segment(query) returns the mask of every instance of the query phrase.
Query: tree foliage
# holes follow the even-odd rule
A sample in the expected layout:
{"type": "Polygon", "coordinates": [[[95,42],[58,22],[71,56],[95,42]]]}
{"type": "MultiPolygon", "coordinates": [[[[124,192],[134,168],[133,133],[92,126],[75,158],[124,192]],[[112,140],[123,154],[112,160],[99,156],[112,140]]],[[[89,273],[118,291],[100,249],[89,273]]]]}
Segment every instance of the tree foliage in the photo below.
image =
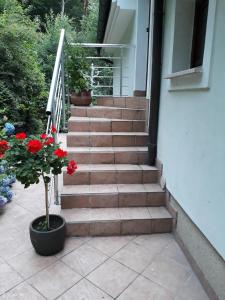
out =
{"type": "MultiPolygon", "coordinates": [[[[46,20],[46,15],[47,15],[52,11],[54,15],[61,14],[63,1],[61,0],[19,0],[23,6],[25,8],[26,8],[30,16],[34,19],[38,16],[43,24],[46,20]]],[[[79,29],[80,27],[80,21],[84,12],[84,1],[78,0],[64,0],[65,9],[64,13],[72,20],[73,24],[73,26],[79,29]]]]}
{"type": "Polygon", "coordinates": [[[84,14],[80,23],[81,23],[81,29],[79,33],[79,40],[83,42],[91,43],[95,43],[97,38],[97,29],[98,19],[99,1],[97,0],[89,0],[86,14],[84,14]]]}
{"type": "MultiPolygon", "coordinates": [[[[65,28],[66,32],[66,41],[81,42],[95,42],[97,23],[98,0],[65,0],[65,16],[60,15],[62,0],[0,0],[0,108],[0,120],[5,116],[15,125],[17,130],[22,129],[28,133],[42,130],[46,120],[45,115],[49,86],[51,80],[61,28],[65,28]]],[[[69,57],[67,43],[66,43],[65,52],[65,58],[69,57]]]]}
{"type": "Polygon", "coordinates": [[[5,3],[1,0],[0,29],[0,104],[0,117],[7,116],[9,120],[14,122],[17,127],[23,127],[25,130],[30,131],[34,128],[38,129],[41,125],[39,118],[45,101],[46,94],[44,76],[40,69],[38,61],[37,46],[38,42],[36,30],[36,23],[31,21],[24,13],[22,7],[14,0],[7,0],[5,3]]]}
{"type": "Polygon", "coordinates": [[[45,23],[45,32],[40,34],[40,42],[37,49],[40,63],[42,71],[44,72],[47,84],[49,85],[52,76],[54,65],[59,38],[61,29],[64,28],[66,32],[66,40],[65,47],[68,42],[76,41],[76,33],[73,29],[71,21],[67,16],[62,17],[61,15],[54,15],[52,11],[50,14],[46,16],[45,23]]]}

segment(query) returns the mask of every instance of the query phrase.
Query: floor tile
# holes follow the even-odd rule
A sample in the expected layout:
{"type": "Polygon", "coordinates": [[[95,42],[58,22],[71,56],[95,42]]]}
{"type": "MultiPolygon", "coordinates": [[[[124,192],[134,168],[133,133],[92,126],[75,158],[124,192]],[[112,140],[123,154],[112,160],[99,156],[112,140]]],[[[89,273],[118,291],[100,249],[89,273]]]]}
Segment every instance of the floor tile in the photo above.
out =
{"type": "Polygon", "coordinates": [[[136,193],[141,192],[139,193],[146,192],[143,185],[141,184],[118,184],[118,191],[122,193],[136,193]]]}
{"type": "Polygon", "coordinates": [[[64,256],[69,253],[78,248],[89,240],[89,238],[85,238],[70,237],[66,238],[64,249],[59,253],[55,255],[57,256],[55,257],[59,258],[64,256]]]}
{"type": "Polygon", "coordinates": [[[121,207],[123,208],[119,208],[119,211],[121,219],[126,219],[130,220],[135,219],[137,220],[142,219],[150,219],[150,214],[149,216],[148,209],[145,207],[129,208],[125,208],[121,207]]]}
{"type": "Polygon", "coordinates": [[[117,185],[113,184],[106,184],[100,185],[102,184],[98,184],[96,185],[90,185],[90,193],[110,193],[108,192],[112,193],[116,193],[118,192],[117,185]]]}
{"type": "Polygon", "coordinates": [[[170,292],[157,284],[156,284],[149,280],[141,276],[139,276],[121,295],[116,299],[121,300],[172,300],[175,298],[174,297],[171,292],[170,292]]]}
{"type": "Polygon", "coordinates": [[[24,282],[22,283],[11,290],[5,294],[1,297],[1,300],[27,300],[25,299],[34,300],[44,300],[45,298],[33,288],[28,284],[28,283],[24,282]]]}
{"type": "Polygon", "coordinates": [[[138,244],[146,248],[153,254],[158,254],[163,251],[163,250],[170,242],[174,241],[174,238],[172,234],[153,234],[151,235],[139,235],[133,242],[138,244]]]}
{"type": "Polygon", "coordinates": [[[121,224],[119,220],[112,220],[110,221],[102,221],[92,222],[90,225],[90,235],[93,236],[116,236],[120,235],[121,229],[121,224]]]}
{"type": "Polygon", "coordinates": [[[21,254],[14,257],[8,261],[11,266],[18,272],[20,273],[22,277],[26,279],[27,278],[33,275],[44,268],[48,267],[50,265],[56,261],[56,257],[52,256],[48,256],[46,257],[38,255],[34,250],[35,249],[31,249],[27,251],[26,251],[21,254]]]}
{"type": "Polygon", "coordinates": [[[203,288],[198,279],[193,273],[186,282],[180,289],[177,294],[175,298],[175,300],[209,300],[209,299],[203,288]]]}
{"type": "Polygon", "coordinates": [[[126,245],[130,240],[134,238],[134,236],[117,236],[113,237],[95,237],[91,239],[88,243],[88,244],[104,253],[109,256],[111,256],[115,253],[120,249],[126,245]]]}
{"type": "Polygon", "coordinates": [[[72,209],[64,209],[62,210],[62,214],[68,223],[69,221],[73,222],[75,219],[78,222],[87,221],[91,219],[91,209],[87,208],[74,208],[72,209]]]}
{"type": "Polygon", "coordinates": [[[148,212],[149,210],[150,216],[154,219],[167,218],[171,218],[171,216],[165,207],[148,207],[148,212]]]}
{"type": "Polygon", "coordinates": [[[148,192],[161,192],[163,191],[160,185],[156,183],[155,184],[151,183],[150,184],[148,183],[146,184],[144,184],[144,189],[148,192]]]}
{"type": "Polygon", "coordinates": [[[96,287],[87,280],[85,279],[83,279],[64,294],[57,300],[109,300],[113,299],[98,288],[96,287]]]}
{"type": "Polygon", "coordinates": [[[169,257],[170,258],[176,261],[176,262],[189,268],[191,268],[184,254],[179,246],[175,240],[174,240],[165,247],[161,254],[163,256],[169,257]]]}
{"type": "Polygon", "coordinates": [[[152,170],[156,170],[157,172],[157,168],[153,166],[145,165],[140,165],[140,168],[143,170],[149,170],[147,171],[152,170]]]}
{"type": "Polygon", "coordinates": [[[128,220],[122,220],[121,225],[121,234],[124,235],[144,234],[148,234],[151,233],[151,220],[142,218],[144,219],[135,220],[137,219],[128,220]]]}
{"type": "Polygon", "coordinates": [[[67,255],[62,258],[62,261],[72,268],[78,273],[83,276],[85,276],[88,274],[98,266],[104,262],[108,257],[102,253],[98,250],[87,245],[84,245],[67,255]]]}
{"type": "Polygon", "coordinates": [[[6,262],[0,257],[0,265],[6,262]]]}
{"type": "Polygon", "coordinates": [[[143,247],[142,247],[137,244],[131,242],[119,251],[113,256],[113,260],[114,259],[130,268],[139,273],[143,271],[150,263],[152,259],[151,255],[149,255],[149,251],[143,247]]]}
{"type": "Polygon", "coordinates": [[[6,240],[1,234],[0,247],[0,254],[3,259],[8,260],[22,253],[27,250],[32,249],[32,246],[30,241],[28,232],[26,233],[27,235],[21,234],[18,232],[17,231],[17,236],[10,235],[9,234],[7,238],[7,230],[6,233],[6,240]],[[21,240],[23,241],[21,244],[21,240]]]}
{"type": "Polygon", "coordinates": [[[0,267],[0,295],[4,293],[18,284],[23,280],[21,276],[7,264],[6,263],[2,263],[0,267]]]}
{"type": "MultiPolygon", "coordinates": [[[[0,215],[0,299],[31,300],[53,299],[56,295],[65,300],[109,300],[115,298],[119,300],[171,300],[171,293],[174,293],[174,300],[208,300],[207,296],[172,234],[161,234],[134,236],[83,238],[67,238],[64,251],[52,257],[41,257],[35,253],[30,242],[29,233],[29,222],[44,211],[43,203],[40,201],[40,197],[44,199],[44,191],[43,184],[35,185],[25,190],[21,184],[17,183],[13,187],[15,195],[13,200],[0,215]],[[147,261],[151,261],[140,277],[137,272],[142,271],[147,261]],[[88,279],[80,279],[82,274],[88,274],[88,279]],[[37,289],[28,283],[32,280],[37,289]],[[114,255],[116,259],[106,259],[114,255]],[[28,278],[26,282],[22,282],[24,278],[28,278]],[[157,260],[160,254],[161,259],[157,260]]],[[[127,161],[127,155],[133,151],[146,151],[147,147],[113,148],[77,148],[70,149],[78,154],[86,150],[94,155],[104,156],[103,152],[122,151],[125,161],[127,161]]],[[[150,166],[120,165],[109,165],[87,165],[81,170],[123,170],[151,170],[150,166]]],[[[75,210],[73,217],[76,213],[76,220],[91,220],[93,216],[90,210],[75,210]]],[[[130,192],[130,185],[105,185],[106,191],[114,189],[117,194],[118,188],[130,192]]],[[[145,217],[143,209],[139,212],[131,213],[124,209],[123,214],[124,218],[145,217]]],[[[159,185],[145,184],[143,191],[156,191],[160,189],[159,185]]],[[[161,216],[160,209],[155,209],[150,212],[154,217],[161,216]]],[[[94,215],[104,219],[107,214],[109,218],[108,209],[103,214],[99,214],[97,210],[94,215]]],[[[90,191],[89,186],[81,185],[76,191],[90,191]]],[[[119,218],[117,209],[110,214],[111,220],[119,218]]],[[[50,211],[59,213],[60,207],[52,205],[50,211]]],[[[102,192],[102,186],[98,185],[92,192],[102,192]]],[[[133,185],[133,194],[140,189],[140,185],[133,185]]],[[[62,189],[62,177],[59,176],[60,189],[62,189]]],[[[138,224],[132,224],[136,229],[138,224]]],[[[127,218],[126,222],[130,222],[127,218]]]]}
{"type": "Polygon", "coordinates": [[[173,260],[159,255],[160,256],[155,257],[153,261],[143,273],[143,275],[154,282],[159,284],[165,288],[169,290],[175,294],[178,290],[185,282],[191,274],[190,269],[183,266],[177,263],[173,260]]]}
{"type": "Polygon", "coordinates": [[[94,220],[118,220],[120,219],[120,215],[119,210],[118,208],[100,208],[102,209],[97,208],[93,208],[92,210],[91,208],[91,219],[94,220]]]}
{"type": "Polygon", "coordinates": [[[60,295],[71,287],[81,279],[82,277],[67,266],[63,263],[58,261],[49,267],[47,268],[35,275],[30,279],[29,278],[29,283],[34,287],[49,300],[54,299],[60,295]]]}
{"type": "Polygon", "coordinates": [[[97,165],[93,164],[90,164],[89,167],[90,170],[95,171],[111,170],[110,171],[116,170],[116,168],[114,164],[95,164],[97,165]]]}
{"type": "Polygon", "coordinates": [[[132,171],[141,171],[141,169],[139,165],[125,164],[117,164],[116,166],[116,170],[125,171],[129,170],[132,171]]]}
{"type": "Polygon", "coordinates": [[[117,262],[111,259],[109,259],[103,264],[90,274],[87,278],[96,285],[103,290],[108,294],[115,298],[116,297],[125,289],[126,289],[129,284],[136,278],[137,274],[137,273],[131,270],[117,262]]]}

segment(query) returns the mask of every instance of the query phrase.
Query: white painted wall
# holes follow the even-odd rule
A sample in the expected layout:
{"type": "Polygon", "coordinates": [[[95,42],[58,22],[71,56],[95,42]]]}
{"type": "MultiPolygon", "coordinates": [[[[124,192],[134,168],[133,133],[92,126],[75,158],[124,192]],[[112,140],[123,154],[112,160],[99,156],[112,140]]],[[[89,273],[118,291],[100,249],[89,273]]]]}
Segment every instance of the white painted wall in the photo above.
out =
{"type": "MultiPolygon", "coordinates": [[[[113,7],[115,6],[115,2],[118,8],[114,10],[119,12],[115,22],[112,23],[113,28],[112,33],[108,33],[110,30],[110,28],[107,29],[107,34],[105,35],[110,38],[104,42],[127,44],[135,47],[136,48],[125,49],[123,53],[124,55],[123,70],[123,74],[126,78],[123,79],[123,95],[133,96],[133,90],[146,90],[147,55],[148,43],[148,34],[145,29],[148,27],[149,11],[149,0],[117,0],[119,1],[113,1],[113,7]],[[125,17],[130,22],[122,36],[124,26],[121,21],[126,19],[121,15],[123,14],[129,13],[133,10],[132,18],[125,17]]],[[[118,95],[119,83],[119,79],[115,79],[118,74],[118,69],[116,69],[114,73],[115,73],[114,89],[114,95],[118,95]]],[[[115,62],[114,66],[119,66],[119,62],[115,62]]]]}
{"type": "MultiPolygon", "coordinates": [[[[135,84],[135,71],[136,65],[135,48],[137,36],[137,20],[136,16],[137,10],[137,4],[138,0],[120,0],[116,1],[112,1],[112,8],[110,14],[114,15],[111,19],[109,18],[105,36],[104,43],[121,44],[127,44],[131,46],[129,49],[124,49],[123,52],[124,59],[123,60],[123,66],[122,70],[123,76],[123,83],[122,95],[132,96],[135,84]],[[111,22],[113,18],[115,21],[111,22]]],[[[113,92],[114,96],[120,96],[120,69],[119,71],[120,63],[118,60],[114,60],[114,67],[119,67],[116,69],[114,69],[114,73],[113,92]]],[[[121,51],[115,50],[110,52],[115,56],[119,56],[121,51]]]]}
{"type": "Polygon", "coordinates": [[[148,38],[148,33],[146,29],[149,25],[149,7],[150,1],[148,0],[139,0],[138,2],[137,19],[137,25],[136,56],[136,62],[135,83],[135,90],[139,90],[144,91],[146,90],[146,84],[147,64],[147,60],[148,38]]]}
{"type": "MultiPolygon", "coordinates": [[[[133,93],[135,85],[136,62],[136,50],[134,44],[135,46],[136,34],[136,20],[135,13],[136,15],[136,10],[133,18],[129,24],[128,28],[122,39],[118,42],[122,44],[127,44],[131,46],[130,48],[124,49],[123,50],[123,66],[122,70],[123,76],[123,80],[122,84],[123,86],[122,91],[122,95],[133,96],[133,93]]],[[[119,69],[114,69],[114,95],[119,95],[119,91],[120,81],[119,77],[120,71],[119,69]]],[[[120,62],[115,60],[114,65],[116,67],[120,67],[120,62]]],[[[119,51],[118,51],[113,55],[120,55],[119,51]]]]}
{"type": "Polygon", "coordinates": [[[136,11],[137,5],[138,0],[117,0],[117,4],[123,9],[135,9],[136,11]]]}
{"type": "MultiPolygon", "coordinates": [[[[163,162],[163,172],[166,179],[168,189],[185,211],[206,237],[221,255],[225,260],[225,192],[224,188],[225,184],[225,36],[224,32],[225,6],[225,0],[212,0],[217,2],[214,36],[210,69],[209,90],[168,91],[168,79],[162,79],[158,143],[158,158],[163,162]]],[[[173,5],[173,0],[167,0],[165,12],[163,62],[162,77],[166,76],[172,59],[170,48],[170,44],[172,36],[173,18],[171,18],[173,5]]]]}

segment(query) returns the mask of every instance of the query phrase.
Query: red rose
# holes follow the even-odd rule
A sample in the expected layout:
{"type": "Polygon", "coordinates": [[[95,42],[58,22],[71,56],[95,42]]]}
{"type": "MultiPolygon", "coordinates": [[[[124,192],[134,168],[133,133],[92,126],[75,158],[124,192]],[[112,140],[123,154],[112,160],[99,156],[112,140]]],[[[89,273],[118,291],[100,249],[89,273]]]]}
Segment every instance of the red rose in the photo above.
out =
{"type": "Polygon", "coordinates": [[[69,161],[67,168],[67,174],[71,175],[74,174],[75,170],[77,169],[77,165],[75,161],[71,160],[73,161],[69,161]]]}
{"type": "Polygon", "coordinates": [[[49,137],[44,143],[44,145],[47,145],[54,144],[55,141],[53,137],[49,137]]]}
{"type": "Polygon", "coordinates": [[[17,133],[15,137],[17,138],[15,139],[22,139],[22,140],[26,138],[27,137],[25,132],[20,132],[22,133],[17,133]]]}
{"type": "Polygon", "coordinates": [[[48,136],[44,133],[40,135],[41,140],[42,139],[46,139],[47,137],[48,136]]]}
{"type": "Polygon", "coordinates": [[[55,150],[54,153],[54,154],[60,158],[63,158],[67,156],[67,151],[62,150],[62,149],[59,148],[55,150]]]}
{"type": "Polygon", "coordinates": [[[0,140],[0,155],[4,155],[5,151],[9,149],[9,146],[7,141],[5,140],[0,140]]]}
{"type": "Polygon", "coordinates": [[[56,129],[54,126],[52,126],[51,131],[52,133],[56,133],[57,130],[56,129]]]}
{"type": "Polygon", "coordinates": [[[34,154],[41,150],[43,145],[42,144],[39,140],[30,140],[27,144],[27,151],[33,154],[34,154]]]}

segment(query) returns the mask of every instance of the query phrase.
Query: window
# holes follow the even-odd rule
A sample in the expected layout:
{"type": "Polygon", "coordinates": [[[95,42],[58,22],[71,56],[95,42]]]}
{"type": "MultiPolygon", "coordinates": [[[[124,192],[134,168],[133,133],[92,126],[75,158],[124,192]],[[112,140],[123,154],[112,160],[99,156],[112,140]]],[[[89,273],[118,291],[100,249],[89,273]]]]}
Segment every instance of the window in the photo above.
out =
{"type": "Polygon", "coordinates": [[[193,34],[192,45],[191,64],[191,68],[197,67],[202,65],[203,63],[204,48],[205,44],[206,27],[207,23],[208,7],[208,0],[196,0],[195,11],[194,23],[193,34]]]}
{"type": "Polygon", "coordinates": [[[169,48],[166,55],[169,55],[168,66],[164,78],[168,80],[168,91],[179,90],[209,89],[211,62],[213,47],[214,31],[216,15],[217,0],[173,0],[165,2],[165,10],[166,14],[165,19],[165,32],[169,48]]]}
{"type": "Polygon", "coordinates": [[[207,20],[208,10],[208,0],[179,0],[176,5],[175,26],[174,38],[173,61],[173,73],[185,70],[199,66],[201,66],[203,62],[205,40],[207,20]]]}

